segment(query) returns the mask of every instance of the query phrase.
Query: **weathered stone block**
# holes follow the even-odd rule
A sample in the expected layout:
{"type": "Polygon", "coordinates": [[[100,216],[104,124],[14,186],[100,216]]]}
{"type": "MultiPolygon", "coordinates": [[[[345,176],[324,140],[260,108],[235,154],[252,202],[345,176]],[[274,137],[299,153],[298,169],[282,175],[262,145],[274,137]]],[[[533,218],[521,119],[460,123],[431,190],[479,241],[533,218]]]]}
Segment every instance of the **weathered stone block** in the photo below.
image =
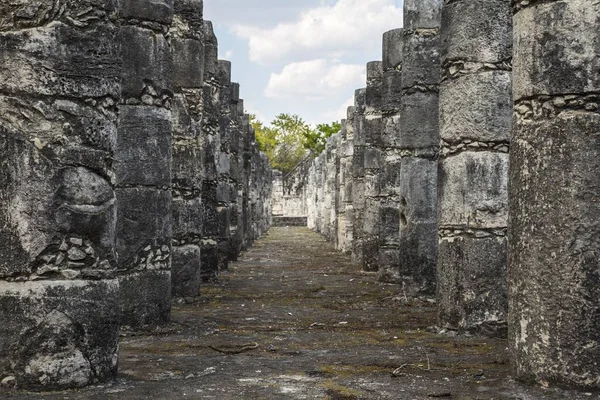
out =
{"type": "Polygon", "coordinates": [[[509,253],[508,269],[509,283],[509,341],[514,353],[513,363],[519,378],[531,381],[544,380],[558,384],[597,387],[598,368],[599,348],[590,344],[600,342],[600,303],[600,283],[598,279],[600,224],[600,203],[597,199],[600,193],[600,116],[594,113],[566,112],[550,120],[522,120],[517,122],[511,151],[510,188],[509,253]]]}
{"type": "Polygon", "coordinates": [[[171,270],[147,270],[124,275],[119,277],[119,283],[120,287],[119,296],[119,300],[121,312],[121,325],[139,328],[167,324],[170,318],[171,302],[171,270]]]}
{"type": "Polygon", "coordinates": [[[402,86],[406,89],[412,89],[426,88],[439,84],[441,77],[441,71],[439,59],[440,55],[440,42],[438,34],[411,34],[405,35],[404,42],[403,64],[402,71],[402,86]]]}
{"type": "Polygon", "coordinates": [[[506,227],[508,215],[508,195],[507,191],[508,177],[508,153],[478,152],[467,151],[441,160],[439,166],[438,184],[439,208],[439,222],[441,226],[448,227],[483,229],[501,229],[506,227]]]}
{"type": "Polygon", "coordinates": [[[31,390],[46,390],[50,388],[75,388],[116,378],[118,359],[118,308],[119,286],[116,279],[93,281],[75,280],[24,282],[0,282],[0,316],[3,322],[0,326],[0,376],[15,376],[18,387],[25,387],[31,390]]]}
{"type": "MultiPolygon", "coordinates": [[[[117,239],[117,250],[119,257],[119,269],[129,271],[141,269],[169,269],[168,257],[164,259],[156,254],[156,249],[166,246],[169,248],[172,234],[171,215],[171,191],[142,187],[120,188],[115,191],[118,204],[117,239]],[[147,255],[154,252],[152,256],[147,255]]],[[[166,250],[161,250],[162,254],[166,250]]],[[[167,248],[166,253],[170,252],[167,248]]]]}
{"type": "Polygon", "coordinates": [[[509,63],[512,57],[512,11],[505,0],[483,0],[478,2],[466,1],[455,1],[445,5],[443,10],[441,24],[441,55],[445,62],[464,62],[463,67],[468,67],[468,62],[497,64],[503,62],[509,63]]]}
{"type": "Polygon", "coordinates": [[[589,32],[596,32],[598,4],[591,5],[584,1],[557,1],[542,7],[526,7],[514,15],[515,37],[513,75],[515,100],[542,95],[557,95],[580,94],[597,91],[600,86],[600,76],[597,72],[600,68],[600,59],[597,55],[600,44],[600,37],[589,32]]]}
{"type": "Polygon", "coordinates": [[[120,4],[121,10],[121,17],[125,19],[130,19],[151,21],[167,25],[171,23],[173,18],[173,0],[121,0],[120,4]]]}
{"type": "Polygon", "coordinates": [[[427,28],[434,29],[439,28],[441,16],[442,0],[405,0],[404,5],[404,30],[413,30],[421,28],[427,28]]]}
{"type": "Polygon", "coordinates": [[[416,93],[404,95],[402,99],[403,105],[400,118],[402,126],[401,125],[400,147],[408,149],[433,148],[439,147],[439,103],[438,94],[433,92],[416,92],[416,93]]]}
{"type": "Polygon", "coordinates": [[[150,106],[119,106],[119,133],[115,155],[116,161],[115,166],[116,182],[118,186],[129,185],[141,185],[163,187],[169,187],[171,178],[171,114],[168,110],[150,106]]]}
{"type": "Polygon", "coordinates": [[[204,82],[204,49],[203,44],[199,39],[175,38],[171,42],[173,53],[173,85],[177,88],[201,88],[204,82]]]}
{"type": "Polygon", "coordinates": [[[202,231],[202,207],[200,197],[185,198],[183,197],[174,197],[172,203],[172,220],[173,228],[172,230],[173,238],[179,240],[187,240],[188,237],[197,238],[201,237],[202,231]]]}
{"type": "Polygon", "coordinates": [[[195,297],[199,295],[201,280],[200,272],[201,268],[201,262],[200,247],[196,245],[187,245],[183,246],[174,246],[172,252],[172,297],[195,297]]]}
{"type": "Polygon", "coordinates": [[[382,46],[382,66],[384,72],[391,70],[398,70],[401,66],[403,58],[403,40],[404,34],[402,28],[386,31],[383,35],[382,46]]]}
{"type": "Polygon", "coordinates": [[[122,95],[126,101],[130,99],[139,100],[148,105],[164,102],[163,96],[171,96],[173,92],[172,80],[173,74],[173,59],[170,46],[167,40],[163,35],[157,34],[150,30],[134,26],[125,26],[121,28],[123,67],[122,73],[123,77],[122,95]]]}
{"type": "Polygon", "coordinates": [[[443,326],[492,336],[505,337],[506,333],[507,306],[506,273],[506,238],[494,236],[486,238],[480,238],[460,236],[449,238],[441,238],[439,248],[439,256],[437,296],[439,317],[443,326]]]}
{"type": "Polygon", "coordinates": [[[508,142],[511,134],[510,129],[512,118],[511,71],[490,71],[471,74],[442,83],[439,100],[440,135],[442,140],[451,143],[457,143],[466,139],[479,142],[508,142]]]}

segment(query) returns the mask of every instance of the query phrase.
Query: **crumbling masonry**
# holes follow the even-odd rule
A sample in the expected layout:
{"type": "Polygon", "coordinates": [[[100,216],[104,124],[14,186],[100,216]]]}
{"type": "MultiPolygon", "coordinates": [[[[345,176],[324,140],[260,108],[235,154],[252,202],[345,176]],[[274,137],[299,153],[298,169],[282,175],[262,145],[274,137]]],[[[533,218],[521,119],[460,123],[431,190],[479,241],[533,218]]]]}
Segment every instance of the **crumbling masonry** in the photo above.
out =
{"type": "Polygon", "coordinates": [[[330,138],[323,153],[305,162],[281,181],[280,213],[285,216],[291,204],[296,216],[307,216],[308,226],[323,234],[368,271],[377,271],[381,281],[402,283],[405,296],[436,294],[440,328],[504,337],[508,334],[516,375],[525,381],[600,388],[600,274],[600,134],[599,129],[600,79],[600,4],[582,0],[533,1],[485,0],[404,0],[404,27],[383,34],[383,63],[368,63],[366,89],[356,90],[355,106],[349,108],[340,133],[330,138]]]}
{"type": "Polygon", "coordinates": [[[117,374],[119,326],[151,328],[168,323],[172,298],[198,296],[202,278],[211,279],[267,229],[271,221],[270,194],[272,176],[266,158],[259,153],[235,83],[231,83],[229,62],[217,61],[217,41],[210,24],[202,19],[203,0],[152,1],[146,0],[108,0],[64,2],[18,0],[0,4],[0,253],[0,381],[21,388],[45,390],[83,386],[113,379],[117,374]]]}

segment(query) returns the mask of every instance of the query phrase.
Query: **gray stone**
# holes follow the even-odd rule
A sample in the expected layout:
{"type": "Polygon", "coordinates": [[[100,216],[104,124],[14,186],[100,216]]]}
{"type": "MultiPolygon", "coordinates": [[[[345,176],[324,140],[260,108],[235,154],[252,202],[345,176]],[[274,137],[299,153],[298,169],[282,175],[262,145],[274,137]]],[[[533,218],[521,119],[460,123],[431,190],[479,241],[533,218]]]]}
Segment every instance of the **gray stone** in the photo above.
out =
{"type": "MultiPolygon", "coordinates": [[[[114,248],[115,200],[111,179],[114,175],[113,160],[117,131],[117,111],[114,106],[120,95],[121,60],[118,27],[106,17],[80,24],[82,7],[79,3],[62,4],[62,14],[46,14],[45,20],[20,18],[30,6],[46,7],[38,2],[23,4],[13,3],[5,7],[0,38],[0,168],[0,249],[3,256],[0,265],[0,375],[5,384],[28,390],[68,389],[111,380],[116,376],[118,356],[118,286],[114,248]],[[72,238],[89,244],[99,261],[111,265],[100,279],[82,275],[65,279],[55,272],[42,276],[36,274],[45,270],[66,271],[65,254],[72,238]],[[94,105],[85,101],[90,98],[104,99],[94,105]],[[61,258],[61,262],[51,266],[46,263],[61,258]]],[[[112,1],[97,1],[92,8],[98,12],[113,14],[117,11],[112,1]]],[[[71,253],[72,258],[88,259],[79,249],[71,253]]]]}
{"type": "Polygon", "coordinates": [[[600,117],[593,107],[588,110],[577,103],[556,102],[564,108],[554,111],[541,106],[556,99],[576,99],[596,95],[600,89],[600,78],[597,73],[599,60],[597,56],[600,40],[597,24],[600,13],[600,5],[581,1],[558,1],[550,3],[516,3],[514,19],[515,42],[514,55],[514,81],[515,121],[510,158],[509,199],[508,273],[509,291],[509,343],[513,356],[512,362],[517,378],[528,381],[598,389],[600,372],[598,366],[600,333],[599,302],[600,283],[598,279],[600,226],[599,135],[600,117]],[[531,113],[522,113],[518,108],[524,104],[533,108],[531,113]]]}

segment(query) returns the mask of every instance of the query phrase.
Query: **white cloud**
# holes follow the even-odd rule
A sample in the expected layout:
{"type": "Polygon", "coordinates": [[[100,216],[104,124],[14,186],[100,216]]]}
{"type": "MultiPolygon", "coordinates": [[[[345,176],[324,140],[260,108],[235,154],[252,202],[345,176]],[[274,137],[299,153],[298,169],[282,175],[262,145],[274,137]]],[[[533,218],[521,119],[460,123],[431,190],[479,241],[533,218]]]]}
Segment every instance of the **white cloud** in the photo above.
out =
{"type": "Polygon", "coordinates": [[[347,118],[347,111],[349,107],[354,105],[354,95],[349,98],[340,106],[337,109],[324,112],[320,117],[319,120],[328,122],[333,121],[339,121],[347,118]]]}
{"type": "Polygon", "coordinates": [[[303,12],[294,23],[281,23],[271,29],[267,29],[238,25],[233,28],[237,35],[249,41],[250,55],[251,61],[265,65],[333,56],[339,58],[351,53],[359,53],[367,49],[380,48],[382,32],[402,26],[402,10],[394,0],[338,0],[334,5],[324,2],[318,7],[303,12]]]}
{"type": "Polygon", "coordinates": [[[225,59],[230,60],[233,56],[234,53],[233,50],[227,50],[224,55],[225,59]]]}
{"type": "Polygon", "coordinates": [[[272,73],[263,95],[272,98],[288,98],[312,100],[325,98],[338,91],[362,85],[365,80],[365,67],[361,65],[343,64],[336,60],[317,59],[309,61],[297,62],[286,65],[280,73],[272,73]]]}

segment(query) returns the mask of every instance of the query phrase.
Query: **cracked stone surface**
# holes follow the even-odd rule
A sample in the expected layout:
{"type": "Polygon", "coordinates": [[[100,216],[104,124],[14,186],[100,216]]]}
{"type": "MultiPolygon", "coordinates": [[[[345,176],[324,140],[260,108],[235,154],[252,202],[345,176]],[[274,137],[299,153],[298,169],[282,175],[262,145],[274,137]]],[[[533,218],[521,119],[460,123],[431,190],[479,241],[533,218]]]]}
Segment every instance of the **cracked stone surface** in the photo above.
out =
{"type": "Polygon", "coordinates": [[[115,384],[52,394],[34,394],[19,392],[0,392],[2,399],[185,399],[425,399],[440,398],[465,399],[589,399],[592,395],[526,386],[515,383],[510,376],[506,341],[502,340],[432,333],[429,327],[435,324],[435,307],[428,298],[411,299],[404,296],[400,285],[378,283],[376,273],[364,272],[320,236],[303,227],[283,228],[272,229],[222,275],[219,281],[207,285],[200,300],[173,306],[172,325],[152,332],[127,332],[122,335],[119,378],[115,384]]]}

